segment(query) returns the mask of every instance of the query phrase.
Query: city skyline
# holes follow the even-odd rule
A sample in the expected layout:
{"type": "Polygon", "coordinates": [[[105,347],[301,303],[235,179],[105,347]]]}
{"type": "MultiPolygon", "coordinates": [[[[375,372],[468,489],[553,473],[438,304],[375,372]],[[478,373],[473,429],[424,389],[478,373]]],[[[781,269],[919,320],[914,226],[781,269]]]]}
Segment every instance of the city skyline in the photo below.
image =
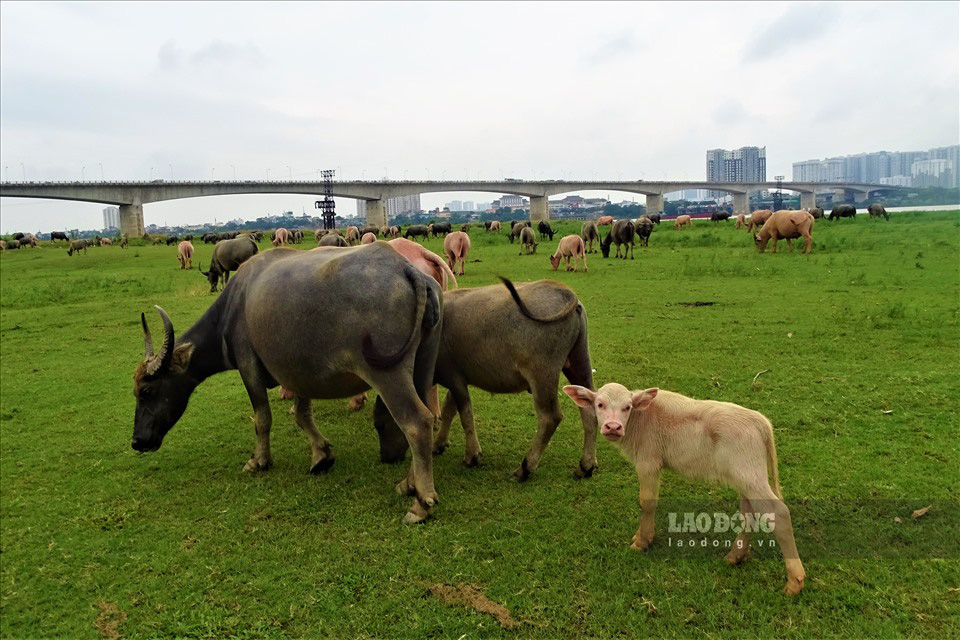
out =
{"type": "MultiPolygon", "coordinates": [[[[701,180],[704,150],[758,144],[767,148],[767,175],[791,175],[792,163],[876,149],[927,149],[954,144],[960,136],[960,41],[956,28],[960,13],[955,3],[765,3],[763,12],[743,3],[699,4],[696,9],[665,3],[600,3],[536,4],[241,4],[232,9],[229,29],[224,29],[222,8],[215,4],[3,3],[0,7],[0,163],[10,180],[303,179],[331,167],[340,179],[536,179],[701,180]],[[878,32],[925,43],[923,48],[868,46],[837,49],[834,42],[874,42],[878,32]],[[436,36],[455,25],[459,28],[456,46],[436,47],[436,36]],[[689,84],[709,79],[709,89],[690,99],[689,84]],[[717,38],[717,33],[738,33],[744,37],[717,38]],[[318,38],[315,25],[330,26],[318,38]]],[[[247,217],[266,210],[312,208],[314,197],[238,196],[146,205],[145,222],[188,220],[202,212],[203,218],[247,217]]],[[[0,231],[99,225],[102,204],[1,199],[0,231]]],[[[488,197],[466,192],[422,195],[423,209],[488,197]]],[[[340,198],[337,212],[354,213],[356,203],[340,198]]]]}

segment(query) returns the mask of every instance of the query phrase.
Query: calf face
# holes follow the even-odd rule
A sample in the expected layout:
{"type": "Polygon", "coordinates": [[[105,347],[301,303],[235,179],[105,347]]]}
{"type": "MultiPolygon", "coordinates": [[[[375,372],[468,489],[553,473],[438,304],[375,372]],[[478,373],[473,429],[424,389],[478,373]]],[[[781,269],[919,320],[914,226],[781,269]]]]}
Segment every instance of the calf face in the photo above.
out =
{"type": "Polygon", "coordinates": [[[614,383],[606,384],[597,393],[579,385],[566,385],[562,390],[580,407],[594,409],[603,437],[612,442],[617,442],[626,435],[626,427],[629,423],[631,411],[642,411],[648,408],[659,392],[656,387],[633,393],[621,385],[614,383]]]}

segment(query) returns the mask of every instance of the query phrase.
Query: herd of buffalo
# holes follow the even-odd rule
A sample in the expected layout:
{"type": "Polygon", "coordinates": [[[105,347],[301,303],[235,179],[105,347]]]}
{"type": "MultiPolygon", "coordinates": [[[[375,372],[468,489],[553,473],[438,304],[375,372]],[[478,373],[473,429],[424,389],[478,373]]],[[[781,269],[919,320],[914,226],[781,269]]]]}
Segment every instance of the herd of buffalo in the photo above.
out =
{"type": "MultiPolygon", "coordinates": [[[[236,368],[255,412],[255,449],[244,469],[257,472],[271,467],[270,435],[272,419],[267,390],[279,385],[311,447],[310,473],[328,472],[334,462],[333,447],[314,424],[311,402],[315,399],[352,398],[350,407],[362,407],[366,390],[376,391],[373,419],[383,462],[400,462],[410,449],[411,465],[396,490],[414,498],[403,521],[414,524],[428,519],[439,499],[434,482],[433,457],[447,449],[451,424],[458,415],[465,434],[464,465],[476,466],[481,454],[469,391],[471,386],[493,393],[530,393],[537,418],[535,438],[513,475],[522,482],[532,475],[563,416],[556,389],[561,375],[570,383],[562,389],[577,406],[584,435],[582,451],[573,475],[588,479],[597,468],[596,437],[598,430],[636,466],[641,487],[642,519],[630,546],[644,550],[652,543],[659,472],[666,467],[688,477],[729,485],[739,492],[741,514],[772,514],[787,573],[786,593],[800,593],[806,576],[796,548],[789,512],[780,491],[772,426],[762,414],[733,404],[693,399],[656,388],[633,392],[613,382],[595,391],[588,341],[586,309],[571,287],[549,280],[457,289],[470,246],[469,227],[454,231],[449,224],[315,231],[316,249],[295,251],[283,245],[303,242],[303,231],[278,229],[270,237],[275,250],[259,251],[260,232],[204,234],[201,240],[215,245],[207,272],[212,294],[223,289],[208,310],[178,338],[167,312],[156,306],[163,323],[162,342],[155,348],[145,315],[141,314],[146,356],[133,375],[136,406],[132,447],[140,452],[155,451],[183,414],[193,392],[207,377],[236,368]],[[428,236],[445,236],[443,259],[415,241],[428,236]],[[450,392],[440,405],[437,384],[450,392]]],[[[632,257],[636,238],[645,247],[661,216],[651,215],[619,221],[608,216],[585,222],[579,235],[564,236],[550,260],[555,271],[562,260],[574,272],[597,242],[604,256],[632,257]],[[601,241],[600,228],[610,227],[601,241]]],[[[738,217],[736,226],[755,231],[756,246],[762,253],[768,241],[804,239],[809,253],[814,219],[825,215],[817,210],[758,211],[738,217]]],[[[510,243],[519,242],[521,253],[534,254],[539,241],[530,222],[516,222],[509,229],[510,243]]],[[[154,238],[154,243],[177,244],[181,269],[192,269],[193,237],[154,238]]],[[[726,560],[735,565],[749,557],[749,527],[739,533],[726,560]]],[[[69,255],[94,244],[55,233],[53,239],[67,241],[69,255]]],[[[32,234],[18,234],[3,249],[37,245],[32,234]]],[[[857,215],[854,207],[840,204],[828,219],[857,215]]],[[[541,242],[557,232],[542,220],[536,227],[541,242]]],[[[881,205],[870,205],[869,215],[889,217],[881,205]]],[[[691,223],[689,216],[678,216],[674,225],[678,231],[691,223]]],[[[500,233],[499,221],[484,223],[486,232],[500,233]]],[[[714,214],[714,221],[725,220],[730,214],[714,214]]]]}

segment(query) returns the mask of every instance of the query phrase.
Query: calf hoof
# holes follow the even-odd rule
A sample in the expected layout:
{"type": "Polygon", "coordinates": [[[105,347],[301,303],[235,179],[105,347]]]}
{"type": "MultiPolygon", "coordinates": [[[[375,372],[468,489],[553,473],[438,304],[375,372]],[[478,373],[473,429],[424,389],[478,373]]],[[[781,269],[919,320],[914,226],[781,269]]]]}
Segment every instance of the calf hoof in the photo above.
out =
{"type": "Polygon", "coordinates": [[[527,481],[532,473],[528,466],[526,457],[522,462],[521,466],[514,473],[514,478],[519,482],[523,482],[527,481]]]}
{"type": "Polygon", "coordinates": [[[792,596],[798,595],[802,591],[804,583],[804,576],[793,578],[789,578],[785,586],[784,591],[785,594],[792,596]]]}
{"type": "Polygon", "coordinates": [[[572,476],[576,479],[591,478],[593,474],[597,467],[596,463],[588,468],[585,468],[582,462],[578,464],[578,468],[574,469],[572,476]]]}
{"type": "Polygon", "coordinates": [[[737,565],[742,563],[749,559],[750,555],[749,547],[747,547],[742,549],[733,548],[725,557],[725,561],[730,565],[737,565]]]}
{"type": "Polygon", "coordinates": [[[250,473],[255,473],[268,470],[272,465],[272,460],[268,459],[261,461],[254,457],[251,457],[244,466],[243,471],[250,473]]]}
{"type": "Polygon", "coordinates": [[[310,474],[315,475],[325,473],[335,464],[335,458],[332,454],[313,463],[310,468],[310,474]]]}
{"type": "Polygon", "coordinates": [[[652,543],[652,539],[639,539],[635,536],[629,548],[640,551],[644,551],[648,549],[652,543]]]}

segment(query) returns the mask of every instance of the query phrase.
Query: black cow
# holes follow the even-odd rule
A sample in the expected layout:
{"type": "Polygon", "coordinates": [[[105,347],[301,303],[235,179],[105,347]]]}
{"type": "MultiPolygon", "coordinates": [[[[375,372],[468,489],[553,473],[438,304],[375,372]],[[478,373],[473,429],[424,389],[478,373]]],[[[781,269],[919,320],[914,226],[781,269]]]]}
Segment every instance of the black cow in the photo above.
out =
{"type": "Polygon", "coordinates": [[[69,238],[65,232],[53,231],[51,234],[51,241],[62,240],[69,242],[69,238]]]}
{"type": "Polygon", "coordinates": [[[628,250],[630,254],[630,259],[634,259],[633,251],[634,247],[634,239],[636,230],[635,225],[631,220],[626,219],[615,221],[605,238],[601,243],[601,250],[604,258],[608,258],[611,243],[616,243],[616,253],[615,257],[626,259],[628,250]],[[621,245],[624,245],[623,250],[623,254],[621,257],[621,245]]]}
{"type": "Polygon", "coordinates": [[[649,213],[645,216],[650,219],[654,224],[659,225],[661,222],[661,213],[649,213]]]}
{"type": "Polygon", "coordinates": [[[729,212],[723,211],[715,211],[711,216],[711,221],[715,222],[724,221],[728,220],[731,215],[729,212]]]}
{"type": "Polygon", "coordinates": [[[543,241],[545,236],[549,238],[552,242],[553,237],[556,232],[547,221],[541,220],[538,224],[538,229],[540,236],[541,241],[543,241]]]}
{"type": "Polygon", "coordinates": [[[180,240],[177,235],[172,235],[167,237],[165,242],[167,246],[173,245],[175,244],[179,244],[180,240]]]}
{"type": "Polygon", "coordinates": [[[433,223],[432,228],[433,236],[436,237],[442,233],[444,236],[452,231],[451,223],[447,222],[443,222],[439,223],[433,223]]]}
{"type": "Polygon", "coordinates": [[[849,217],[855,219],[856,213],[856,207],[849,204],[842,204],[834,207],[828,218],[830,221],[840,218],[849,217]]]}
{"type": "Polygon", "coordinates": [[[208,272],[204,272],[198,263],[198,268],[203,275],[207,277],[211,285],[211,293],[216,293],[218,280],[225,287],[229,279],[229,271],[235,271],[246,261],[259,252],[257,244],[249,237],[233,239],[226,239],[217,243],[212,256],[208,272]]]}
{"type": "Polygon", "coordinates": [[[887,220],[889,220],[889,214],[883,205],[878,203],[874,203],[869,205],[868,210],[870,217],[883,217],[887,220]]]}

